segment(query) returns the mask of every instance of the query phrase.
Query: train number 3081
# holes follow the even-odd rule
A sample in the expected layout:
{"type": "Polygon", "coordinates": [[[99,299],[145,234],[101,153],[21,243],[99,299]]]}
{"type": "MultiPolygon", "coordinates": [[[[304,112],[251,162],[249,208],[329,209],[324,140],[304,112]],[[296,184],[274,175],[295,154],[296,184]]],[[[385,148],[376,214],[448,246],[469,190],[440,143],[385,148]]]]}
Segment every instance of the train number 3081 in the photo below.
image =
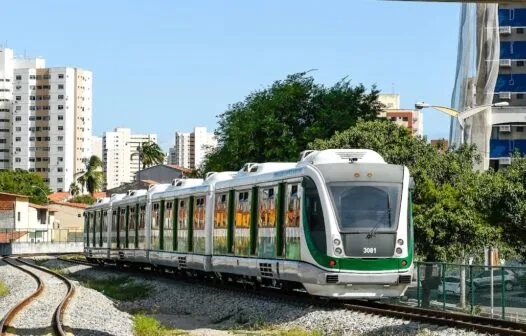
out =
{"type": "Polygon", "coordinates": [[[366,254],[376,254],[376,248],[363,248],[363,253],[366,254]]]}

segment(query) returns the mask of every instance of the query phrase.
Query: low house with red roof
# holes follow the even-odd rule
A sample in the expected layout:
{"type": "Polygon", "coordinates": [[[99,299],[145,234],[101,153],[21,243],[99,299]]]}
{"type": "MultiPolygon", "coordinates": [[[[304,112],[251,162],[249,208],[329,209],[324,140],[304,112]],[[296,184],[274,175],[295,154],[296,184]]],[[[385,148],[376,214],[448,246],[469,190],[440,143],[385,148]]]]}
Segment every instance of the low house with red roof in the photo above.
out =
{"type": "Polygon", "coordinates": [[[29,202],[29,196],[9,193],[0,192],[0,243],[8,243],[17,241],[38,242],[51,241],[51,224],[54,220],[54,210],[46,206],[35,204],[29,202]]]}

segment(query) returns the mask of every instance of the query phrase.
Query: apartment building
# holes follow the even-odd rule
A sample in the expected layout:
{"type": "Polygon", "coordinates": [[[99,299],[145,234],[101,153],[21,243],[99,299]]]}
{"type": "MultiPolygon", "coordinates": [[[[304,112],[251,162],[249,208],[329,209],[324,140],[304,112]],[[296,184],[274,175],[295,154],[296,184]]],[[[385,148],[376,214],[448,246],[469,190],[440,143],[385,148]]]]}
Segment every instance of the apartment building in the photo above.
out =
{"type": "Polygon", "coordinates": [[[127,128],[115,128],[113,131],[105,132],[102,139],[103,151],[104,172],[106,178],[104,186],[105,189],[111,189],[132,181],[135,179],[135,173],[142,168],[138,153],[138,147],[147,142],[153,142],[157,143],[157,134],[132,134],[131,129],[127,128]]]}
{"type": "Polygon", "coordinates": [[[188,133],[180,132],[175,132],[175,143],[174,147],[170,148],[168,164],[176,165],[182,167],[192,169],[198,168],[202,163],[205,156],[209,151],[217,147],[218,143],[214,133],[208,132],[207,131],[206,127],[195,127],[193,132],[188,133]]]}
{"type": "Polygon", "coordinates": [[[92,111],[92,72],[83,69],[66,67],[54,68],[19,68],[14,70],[13,89],[13,124],[11,144],[13,162],[12,167],[39,173],[54,191],[66,191],[75,178],[75,174],[84,171],[85,164],[91,155],[92,111]]]}
{"type": "Polygon", "coordinates": [[[45,60],[41,58],[16,58],[12,49],[6,48],[0,48],[0,169],[8,169],[13,167],[12,162],[12,141],[11,136],[12,130],[13,96],[14,91],[13,82],[15,69],[28,68],[45,68],[45,60]]]}
{"type": "Polygon", "coordinates": [[[416,110],[404,109],[400,109],[400,95],[396,94],[379,94],[379,101],[387,107],[379,114],[379,117],[383,117],[388,119],[396,123],[409,129],[414,136],[423,136],[423,115],[421,111],[416,110]]]}

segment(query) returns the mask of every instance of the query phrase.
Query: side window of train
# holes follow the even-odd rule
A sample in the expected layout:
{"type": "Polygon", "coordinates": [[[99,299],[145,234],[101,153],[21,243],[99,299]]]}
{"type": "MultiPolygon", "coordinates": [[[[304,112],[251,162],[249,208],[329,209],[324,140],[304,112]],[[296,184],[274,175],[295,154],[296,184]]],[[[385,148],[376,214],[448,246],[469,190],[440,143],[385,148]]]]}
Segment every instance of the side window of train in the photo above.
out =
{"type": "Polygon", "coordinates": [[[178,228],[181,229],[187,229],[188,227],[188,222],[187,218],[188,214],[188,199],[184,199],[179,201],[178,222],[178,228]]]}
{"type": "Polygon", "coordinates": [[[273,186],[271,187],[262,187],[260,190],[260,198],[258,212],[258,227],[263,228],[274,228],[276,225],[276,202],[275,198],[277,190],[277,187],[273,186]]]}
{"type": "Polygon", "coordinates": [[[138,222],[139,229],[144,229],[145,227],[145,221],[146,205],[141,205],[139,208],[139,224],[138,222]]]}
{"type": "Polygon", "coordinates": [[[164,229],[167,230],[171,230],[172,228],[172,216],[173,202],[171,201],[167,201],[165,205],[164,216],[164,229]]]}
{"type": "Polygon", "coordinates": [[[201,230],[205,228],[205,212],[206,198],[203,196],[199,196],[194,198],[194,217],[193,226],[195,230],[201,230]]]}
{"type": "Polygon", "coordinates": [[[135,208],[136,210],[135,206],[131,206],[129,210],[128,229],[129,231],[134,233],[134,231],[136,227],[135,208]]]}
{"type": "Polygon", "coordinates": [[[289,185],[287,189],[288,189],[286,204],[286,208],[285,225],[287,227],[300,227],[300,196],[298,190],[298,185],[289,185]]]}
{"type": "Polygon", "coordinates": [[[215,199],[216,201],[214,212],[214,228],[227,228],[228,216],[228,198],[227,193],[220,193],[222,194],[217,194],[215,199]]]}
{"type": "Polygon", "coordinates": [[[235,217],[235,228],[250,228],[250,191],[238,191],[237,194],[236,210],[235,217]]]}
{"type": "Polygon", "coordinates": [[[315,247],[321,252],[326,253],[327,248],[326,243],[326,238],[325,225],[321,203],[318,191],[314,181],[309,177],[305,177],[303,181],[303,186],[305,197],[306,211],[305,211],[308,230],[315,247]]]}
{"type": "Polygon", "coordinates": [[[158,228],[159,226],[159,212],[160,204],[158,203],[154,203],[152,209],[152,228],[158,228]]]}

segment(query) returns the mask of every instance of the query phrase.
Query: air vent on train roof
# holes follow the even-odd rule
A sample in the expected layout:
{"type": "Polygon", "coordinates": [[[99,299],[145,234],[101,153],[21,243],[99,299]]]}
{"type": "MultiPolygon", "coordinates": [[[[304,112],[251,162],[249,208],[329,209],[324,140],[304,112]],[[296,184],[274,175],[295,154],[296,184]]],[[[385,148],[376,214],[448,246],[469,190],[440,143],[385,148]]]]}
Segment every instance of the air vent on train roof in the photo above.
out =
{"type": "Polygon", "coordinates": [[[182,179],[174,179],[171,184],[173,186],[181,186],[183,183],[182,179]]]}
{"type": "Polygon", "coordinates": [[[210,177],[218,173],[216,172],[208,172],[207,174],[206,172],[205,180],[209,179],[210,177]]]}
{"type": "Polygon", "coordinates": [[[329,150],[316,151],[303,155],[302,164],[319,164],[342,163],[344,162],[349,163],[385,163],[385,162],[381,155],[374,151],[365,149],[327,149],[329,150]]]}
{"type": "Polygon", "coordinates": [[[243,172],[257,172],[257,163],[245,163],[245,164],[242,169],[243,172]]]}

